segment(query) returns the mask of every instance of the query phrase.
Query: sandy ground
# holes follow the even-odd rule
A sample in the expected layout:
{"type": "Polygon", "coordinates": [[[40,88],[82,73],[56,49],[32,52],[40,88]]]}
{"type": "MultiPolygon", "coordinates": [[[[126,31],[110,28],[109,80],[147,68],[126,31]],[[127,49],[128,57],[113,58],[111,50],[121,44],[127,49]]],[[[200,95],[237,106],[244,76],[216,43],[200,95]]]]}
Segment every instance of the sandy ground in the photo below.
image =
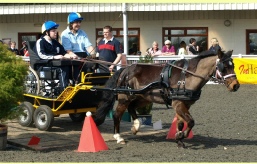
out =
{"type": "MultiPolygon", "coordinates": [[[[12,146],[8,146],[7,151],[0,151],[0,161],[3,162],[257,162],[256,149],[257,151],[257,130],[256,126],[257,122],[257,112],[256,107],[257,89],[257,85],[242,85],[237,92],[232,93],[227,91],[225,85],[207,85],[203,88],[201,98],[190,109],[192,115],[195,120],[195,127],[193,128],[194,138],[185,140],[186,149],[178,149],[174,140],[166,140],[167,133],[163,133],[145,136],[134,136],[128,137],[126,145],[120,145],[113,141],[106,142],[110,150],[93,153],[80,153],[74,152],[78,146],[61,148],[45,151],[35,151],[19,148],[12,146]]],[[[153,118],[153,122],[157,121],[161,119],[164,127],[169,128],[175,114],[173,109],[166,109],[164,105],[160,105],[154,104],[154,109],[152,110],[153,118]]]]}

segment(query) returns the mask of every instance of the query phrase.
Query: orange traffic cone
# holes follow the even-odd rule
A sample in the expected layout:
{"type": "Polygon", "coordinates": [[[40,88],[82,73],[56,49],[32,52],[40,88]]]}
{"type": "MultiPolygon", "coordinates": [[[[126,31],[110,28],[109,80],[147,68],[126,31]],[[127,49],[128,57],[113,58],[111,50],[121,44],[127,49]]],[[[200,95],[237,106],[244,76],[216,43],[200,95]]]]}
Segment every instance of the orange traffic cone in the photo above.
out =
{"type": "Polygon", "coordinates": [[[106,144],[97,127],[92,117],[90,116],[92,115],[90,111],[86,113],[87,117],[85,119],[82,131],[80,138],[80,142],[78,148],[78,152],[96,152],[104,150],[108,150],[108,146],[106,144]]]}
{"type": "MultiPolygon", "coordinates": [[[[173,121],[168,134],[166,138],[167,139],[175,139],[176,130],[176,126],[177,118],[176,116],[173,121]]],[[[188,137],[186,138],[189,139],[193,138],[193,134],[192,130],[191,130],[188,137]]],[[[187,126],[186,122],[184,122],[184,126],[183,131],[187,128],[187,126]]]]}

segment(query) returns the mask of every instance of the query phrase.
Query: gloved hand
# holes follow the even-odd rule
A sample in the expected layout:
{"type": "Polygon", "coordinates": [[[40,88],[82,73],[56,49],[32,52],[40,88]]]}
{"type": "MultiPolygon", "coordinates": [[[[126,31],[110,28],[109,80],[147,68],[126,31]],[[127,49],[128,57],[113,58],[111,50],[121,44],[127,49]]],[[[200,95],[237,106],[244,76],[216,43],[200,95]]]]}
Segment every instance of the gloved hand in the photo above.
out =
{"type": "Polygon", "coordinates": [[[92,59],[92,56],[90,55],[85,58],[87,59],[92,59]]]}
{"type": "Polygon", "coordinates": [[[96,54],[92,54],[90,55],[92,59],[96,59],[96,54]]]}

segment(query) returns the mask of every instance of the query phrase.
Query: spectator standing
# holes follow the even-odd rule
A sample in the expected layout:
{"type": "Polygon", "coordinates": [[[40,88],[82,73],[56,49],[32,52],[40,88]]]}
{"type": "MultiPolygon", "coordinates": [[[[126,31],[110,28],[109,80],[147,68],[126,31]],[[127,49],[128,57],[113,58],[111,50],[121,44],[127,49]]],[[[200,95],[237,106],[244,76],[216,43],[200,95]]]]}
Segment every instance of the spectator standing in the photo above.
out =
{"type": "Polygon", "coordinates": [[[102,37],[98,37],[96,40],[96,47],[97,47],[99,43],[103,38],[102,37]]]}
{"type": "Polygon", "coordinates": [[[136,43],[133,43],[131,48],[129,50],[129,55],[137,55],[138,49],[138,47],[136,43]]]}
{"type": "Polygon", "coordinates": [[[202,41],[199,48],[199,53],[200,53],[207,50],[207,45],[206,41],[202,41]]]}
{"type": "Polygon", "coordinates": [[[183,41],[181,41],[180,46],[178,53],[178,55],[188,55],[188,51],[186,49],[186,43],[183,41]]]}
{"type": "MultiPolygon", "coordinates": [[[[98,68],[99,68],[99,64],[98,63],[94,63],[96,64],[91,68],[95,71],[93,72],[99,73],[100,72],[98,68]]],[[[103,38],[102,37],[98,37],[96,40],[96,50],[97,52],[97,48],[99,44],[99,43],[103,38]]],[[[99,60],[99,54],[100,53],[96,52],[96,60],[99,60]]]]}
{"type": "Polygon", "coordinates": [[[221,50],[221,46],[220,48],[217,38],[212,38],[211,41],[211,45],[212,45],[209,49],[209,51],[212,51],[216,53],[219,51],[217,50],[221,50]]]}
{"type": "Polygon", "coordinates": [[[152,56],[157,56],[162,55],[162,53],[160,49],[158,48],[158,44],[155,40],[152,44],[152,48],[149,48],[148,50],[148,54],[150,54],[152,56]]]}
{"type": "Polygon", "coordinates": [[[198,55],[199,51],[199,46],[196,45],[196,39],[194,38],[190,38],[189,42],[190,44],[188,46],[188,51],[191,51],[189,52],[187,53],[189,54],[198,55]]]}
{"type": "Polygon", "coordinates": [[[16,55],[20,55],[20,54],[17,48],[16,47],[16,42],[15,41],[11,41],[9,50],[16,54],[16,55]]]}
{"type": "Polygon", "coordinates": [[[167,40],[166,39],[165,44],[162,48],[162,55],[175,55],[175,50],[174,46],[171,45],[171,41],[169,40],[167,40]]]}
{"type": "MultiPolygon", "coordinates": [[[[101,37],[98,37],[96,41],[96,50],[98,46],[100,41],[104,38],[101,37]]],[[[96,58],[99,59],[99,54],[100,53],[96,52],[96,58]]]]}
{"type": "Polygon", "coordinates": [[[24,41],[22,43],[23,46],[20,50],[20,55],[23,56],[29,56],[28,48],[27,43],[28,42],[24,41]]]}
{"type": "MultiPolygon", "coordinates": [[[[105,61],[110,62],[114,64],[118,64],[121,60],[122,55],[123,51],[121,47],[121,46],[120,42],[116,39],[114,37],[112,34],[112,27],[110,26],[105,26],[103,29],[103,33],[104,39],[102,39],[99,43],[97,49],[98,54],[99,52],[99,59],[105,61]]],[[[100,72],[112,72],[116,70],[116,69],[115,65],[108,65],[108,68],[105,67],[101,65],[99,65],[99,68],[100,72]]]]}

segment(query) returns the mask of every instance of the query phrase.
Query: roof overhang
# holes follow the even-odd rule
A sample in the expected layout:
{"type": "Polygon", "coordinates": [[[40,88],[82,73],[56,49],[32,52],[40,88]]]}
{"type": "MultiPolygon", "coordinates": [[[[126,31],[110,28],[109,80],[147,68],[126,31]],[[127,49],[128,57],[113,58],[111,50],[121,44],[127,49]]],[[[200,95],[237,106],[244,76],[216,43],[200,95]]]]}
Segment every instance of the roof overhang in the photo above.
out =
{"type": "MultiPolygon", "coordinates": [[[[81,12],[122,12],[122,3],[87,3],[69,4],[64,4],[0,4],[0,15],[21,14],[27,14],[58,13],[81,12]]],[[[198,11],[205,10],[257,10],[257,3],[127,3],[127,11],[191,11],[200,10],[198,11]]]]}

